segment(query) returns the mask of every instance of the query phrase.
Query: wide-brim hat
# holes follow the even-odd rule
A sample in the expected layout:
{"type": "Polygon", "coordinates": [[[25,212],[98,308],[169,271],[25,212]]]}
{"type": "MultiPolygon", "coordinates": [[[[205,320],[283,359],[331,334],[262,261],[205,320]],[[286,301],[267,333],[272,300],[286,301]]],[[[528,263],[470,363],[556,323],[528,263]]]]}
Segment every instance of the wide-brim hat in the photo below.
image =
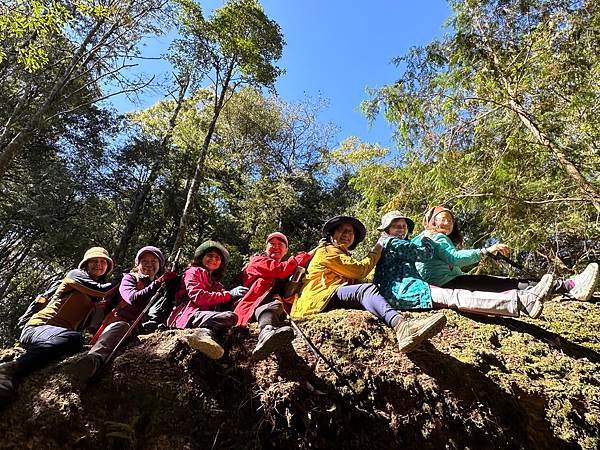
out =
{"type": "Polygon", "coordinates": [[[408,233],[411,234],[414,230],[415,225],[414,221],[404,214],[399,211],[395,210],[385,213],[382,218],[380,226],[378,227],[378,231],[385,231],[391,225],[394,220],[399,219],[403,219],[406,221],[408,228],[408,233]]]}
{"type": "Polygon", "coordinates": [[[334,230],[339,226],[345,223],[351,224],[354,229],[354,241],[352,245],[347,248],[352,251],[356,246],[364,240],[366,236],[366,229],[364,225],[361,221],[354,217],[348,216],[335,216],[327,221],[323,226],[322,233],[323,238],[327,238],[332,235],[334,230]]]}
{"type": "Polygon", "coordinates": [[[230,258],[230,254],[223,244],[217,241],[211,240],[207,240],[197,247],[194,254],[194,259],[198,258],[209,250],[209,249],[214,248],[218,250],[221,254],[224,262],[226,264],[230,258]]]}
{"type": "Polygon", "coordinates": [[[138,251],[135,258],[135,265],[138,266],[140,262],[141,256],[145,253],[149,253],[155,256],[159,261],[159,265],[162,269],[165,263],[165,259],[163,254],[159,248],[152,246],[145,246],[138,251]]]}
{"type": "Polygon", "coordinates": [[[83,258],[77,267],[82,270],[86,264],[90,259],[97,258],[102,258],[108,261],[108,267],[106,273],[103,275],[107,275],[111,273],[114,267],[114,263],[112,259],[111,259],[107,250],[101,247],[92,247],[86,251],[83,258]]]}

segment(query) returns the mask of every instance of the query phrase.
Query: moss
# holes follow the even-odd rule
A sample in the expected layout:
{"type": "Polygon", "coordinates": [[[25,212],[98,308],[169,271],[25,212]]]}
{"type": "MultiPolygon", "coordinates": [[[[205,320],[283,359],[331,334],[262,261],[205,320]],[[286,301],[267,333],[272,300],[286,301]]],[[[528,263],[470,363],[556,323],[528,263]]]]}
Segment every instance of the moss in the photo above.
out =
{"type": "MultiPolygon", "coordinates": [[[[393,332],[363,311],[333,311],[298,324],[353,389],[347,386],[297,338],[294,343],[295,352],[288,351],[259,362],[250,361],[250,352],[256,342],[256,328],[237,329],[223,341],[228,353],[221,361],[212,361],[183,344],[180,332],[157,333],[143,338],[138,344],[127,347],[102,376],[99,383],[82,391],[75,389],[67,374],[70,359],[32,375],[19,387],[17,402],[0,416],[0,434],[5,438],[0,447],[37,446],[41,448],[182,448],[201,447],[230,448],[466,448],[598,448],[599,438],[600,397],[598,339],[599,304],[568,302],[546,304],[543,320],[470,318],[446,310],[448,324],[442,333],[408,356],[399,354],[393,332]]],[[[408,313],[414,318],[431,313],[408,313]]]]}

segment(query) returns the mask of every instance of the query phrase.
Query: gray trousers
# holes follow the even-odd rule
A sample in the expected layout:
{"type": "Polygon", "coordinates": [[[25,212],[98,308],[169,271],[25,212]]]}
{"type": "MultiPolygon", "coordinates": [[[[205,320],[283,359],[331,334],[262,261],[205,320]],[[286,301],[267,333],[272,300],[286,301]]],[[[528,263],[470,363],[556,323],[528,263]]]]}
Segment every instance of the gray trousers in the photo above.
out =
{"type": "Polygon", "coordinates": [[[226,311],[222,312],[216,311],[203,311],[197,310],[190,318],[187,325],[187,328],[206,328],[217,334],[224,332],[233,327],[237,323],[238,317],[233,311],[226,311]]]}
{"type": "Polygon", "coordinates": [[[92,348],[90,349],[89,354],[91,354],[100,357],[104,362],[130,328],[130,324],[124,321],[118,321],[110,324],[106,327],[92,348]]]}
{"type": "Polygon", "coordinates": [[[519,317],[519,308],[518,291],[514,289],[502,292],[473,291],[462,289],[453,289],[431,286],[431,291],[433,306],[434,309],[441,309],[448,308],[469,313],[480,314],[496,316],[519,317]]]}
{"type": "Polygon", "coordinates": [[[277,327],[281,326],[284,318],[286,314],[282,302],[276,299],[272,300],[265,299],[259,306],[257,306],[254,312],[254,318],[258,321],[260,330],[267,325],[277,327]]]}
{"type": "MultiPolygon", "coordinates": [[[[234,326],[237,321],[237,315],[231,311],[224,312],[206,311],[197,311],[190,319],[187,327],[200,328],[206,328],[216,333],[224,331],[234,326]]],[[[104,362],[129,329],[129,324],[124,321],[117,321],[108,325],[98,339],[94,346],[90,349],[89,354],[100,357],[104,362]]]]}

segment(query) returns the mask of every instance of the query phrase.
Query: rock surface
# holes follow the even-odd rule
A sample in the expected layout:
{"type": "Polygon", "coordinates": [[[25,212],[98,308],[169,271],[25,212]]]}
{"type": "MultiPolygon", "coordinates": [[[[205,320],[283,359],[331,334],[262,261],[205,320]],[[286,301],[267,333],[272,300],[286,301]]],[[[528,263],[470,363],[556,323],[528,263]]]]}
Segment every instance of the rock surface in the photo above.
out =
{"type": "MultiPolygon", "coordinates": [[[[146,335],[127,346],[94,383],[80,389],[69,371],[78,355],[30,375],[18,387],[16,401],[0,412],[0,448],[80,448],[199,449],[222,448],[378,448],[452,449],[575,448],[594,449],[600,447],[600,298],[588,303],[548,301],[541,320],[469,318],[447,310],[448,324],[442,333],[408,356],[398,353],[393,333],[364,311],[333,311],[298,324],[338,369],[353,388],[342,383],[321,361],[315,366],[316,358],[299,337],[293,342],[296,352],[286,351],[256,363],[249,358],[256,341],[256,328],[238,329],[224,339],[226,356],[215,362],[188,347],[183,337],[187,331],[171,331],[146,335]]],[[[13,358],[15,350],[0,351],[0,361],[13,358]]]]}

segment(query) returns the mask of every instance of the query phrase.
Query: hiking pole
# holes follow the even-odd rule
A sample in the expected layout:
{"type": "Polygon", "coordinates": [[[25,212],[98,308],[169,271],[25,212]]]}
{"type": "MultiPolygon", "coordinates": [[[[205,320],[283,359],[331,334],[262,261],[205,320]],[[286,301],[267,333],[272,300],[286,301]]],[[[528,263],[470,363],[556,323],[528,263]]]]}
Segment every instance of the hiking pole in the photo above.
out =
{"type": "Polygon", "coordinates": [[[536,281],[539,281],[540,279],[538,276],[525,269],[524,266],[498,252],[497,254],[489,253],[489,254],[494,260],[498,261],[502,261],[515,268],[527,275],[531,277],[536,281]]]}
{"type": "MultiPolygon", "coordinates": [[[[148,311],[160,297],[166,288],[166,283],[164,283],[153,296],[142,311],[134,321],[129,327],[127,331],[117,344],[109,355],[104,362],[104,367],[111,361],[117,351],[125,341],[135,330],[148,311]]],[[[177,252],[176,256],[172,263],[172,271],[175,271],[177,262],[181,251],[180,247],[177,252]]]]}
{"type": "Polygon", "coordinates": [[[317,358],[322,360],[327,366],[337,377],[344,385],[348,387],[353,394],[358,397],[358,394],[351,385],[347,378],[342,375],[335,367],[322,353],[314,344],[296,323],[288,314],[287,316],[293,329],[297,332],[307,345],[310,350],[317,358]]]}

